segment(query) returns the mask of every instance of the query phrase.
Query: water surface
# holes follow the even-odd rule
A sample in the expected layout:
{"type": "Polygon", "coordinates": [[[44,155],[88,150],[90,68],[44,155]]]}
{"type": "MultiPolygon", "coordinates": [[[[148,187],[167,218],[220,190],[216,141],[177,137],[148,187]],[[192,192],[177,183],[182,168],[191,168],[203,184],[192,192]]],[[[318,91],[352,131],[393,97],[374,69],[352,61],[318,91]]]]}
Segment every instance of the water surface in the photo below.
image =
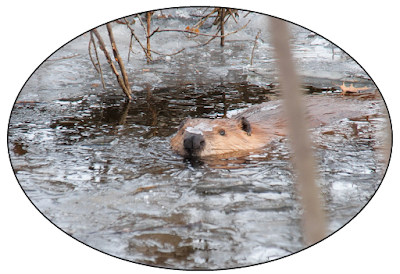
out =
{"type": "MultiPolygon", "coordinates": [[[[234,36],[222,47],[216,42],[201,48],[189,48],[182,53],[169,58],[161,56],[158,61],[148,65],[136,44],[127,69],[135,95],[134,102],[127,103],[111,72],[106,70],[105,75],[107,90],[102,89],[99,75],[95,71],[87,55],[88,34],[81,36],[64,46],[39,67],[23,88],[12,111],[9,129],[9,146],[11,161],[19,182],[33,204],[54,224],[80,241],[104,252],[131,261],[166,267],[190,269],[206,268],[219,269],[255,264],[286,256],[305,248],[300,229],[300,209],[294,183],[294,174],[288,140],[283,138],[274,141],[263,150],[244,157],[225,159],[216,162],[190,163],[171,151],[169,142],[181,121],[186,117],[220,118],[232,111],[273,99],[280,95],[267,31],[262,33],[255,55],[253,66],[248,66],[255,36],[264,23],[264,15],[251,14],[249,27],[234,36]],[[66,59],[58,58],[77,55],[66,59]]],[[[329,232],[334,232],[354,217],[366,204],[378,188],[386,168],[387,160],[382,152],[385,138],[386,112],[383,100],[375,98],[365,102],[371,104],[375,114],[371,119],[343,120],[313,131],[319,175],[319,184],[325,198],[329,232]]],[[[375,87],[368,76],[347,54],[314,33],[292,25],[295,58],[306,89],[311,93],[334,93],[341,81],[358,80],[357,85],[375,87]]],[[[172,52],[196,43],[178,34],[168,34],[155,39],[153,47],[172,52]]],[[[182,9],[182,13],[171,9],[172,18],[157,23],[167,27],[184,27],[191,22],[187,15],[194,11],[182,9]]],[[[123,57],[127,58],[127,33],[124,26],[115,24],[114,29],[123,57]]],[[[140,25],[135,25],[139,34],[142,30],[140,25]]],[[[108,37],[100,27],[103,38],[108,37]]],[[[228,28],[235,29],[233,22],[228,28]]]]}

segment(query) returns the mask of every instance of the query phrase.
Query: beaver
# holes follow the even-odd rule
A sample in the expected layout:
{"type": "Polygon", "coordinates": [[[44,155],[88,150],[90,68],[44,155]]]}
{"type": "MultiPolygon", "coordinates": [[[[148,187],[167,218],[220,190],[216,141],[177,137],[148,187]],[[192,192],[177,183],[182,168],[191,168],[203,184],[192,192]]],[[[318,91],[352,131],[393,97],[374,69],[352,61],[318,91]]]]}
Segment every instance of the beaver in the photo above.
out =
{"type": "MultiPolygon", "coordinates": [[[[176,134],[171,140],[171,147],[178,154],[186,158],[197,157],[201,158],[211,156],[232,154],[239,153],[243,154],[263,148],[273,140],[279,137],[287,135],[286,123],[281,100],[275,100],[253,106],[229,118],[213,119],[195,118],[197,119],[186,118],[180,125],[176,134]]],[[[325,125],[344,118],[355,118],[363,116],[368,116],[371,112],[366,103],[352,99],[348,99],[325,96],[313,96],[311,95],[304,98],[306,107],[306,114],[311,128],[325,125]]]]}

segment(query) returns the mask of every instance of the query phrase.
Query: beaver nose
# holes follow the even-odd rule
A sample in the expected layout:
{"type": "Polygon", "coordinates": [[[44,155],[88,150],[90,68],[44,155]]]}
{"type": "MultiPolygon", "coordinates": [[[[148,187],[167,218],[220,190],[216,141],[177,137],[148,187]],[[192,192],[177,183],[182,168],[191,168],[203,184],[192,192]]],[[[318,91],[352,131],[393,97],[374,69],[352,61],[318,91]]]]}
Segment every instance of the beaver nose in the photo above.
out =
{"type": "Polygon", "coordinates": [[[184,142],[184,146],[185,150],[189,152],[190,154],[196,151],[203,149],[205,145],[205,143],[203,135],[199,134],[190,134],[186,136],[185,137],[184,142]]]}

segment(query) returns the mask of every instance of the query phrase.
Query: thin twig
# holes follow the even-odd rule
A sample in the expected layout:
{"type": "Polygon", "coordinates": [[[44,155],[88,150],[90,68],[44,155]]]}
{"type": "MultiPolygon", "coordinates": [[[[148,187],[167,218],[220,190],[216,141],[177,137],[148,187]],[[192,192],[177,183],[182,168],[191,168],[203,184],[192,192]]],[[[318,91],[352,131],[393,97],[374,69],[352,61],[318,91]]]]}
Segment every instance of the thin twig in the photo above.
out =
{"type": "Polygon", "coordinates": [[[159,27],[157,27],[157,29],[152,32],[149,36],[146,37],[149,38],[155,34],[159,29],[159,27]]]}
{"type": "Polygon", "coordinates": [[[152,52],[159,55],[166,56],[172,56],[178,54],[186,49],[187,48],[184,48],[174,53],[168,54],[160,53],[153,50],[149,50],[152,52]]]}
{"type": "MultiPolygon", "coordinates": [[[[145,33],[147,33],[146,28],[139,14],[137,15],[136,15],[140,22],[143,28],[145,33]]],[[[125,17],[124,19],[126,20],[125,17]]]]}
{"type": "MultiPolygon", "coordinates": [[[[130,29],[131,33],[134,37],[141,47],[146,57],[146,58],[150,58],[150,60],[152,60],[151,56],[149,56],[146,50],[142,44],[139,39],[134,32],[134,31],[131,26],[127,24],[127,27],[130,29]]],[[[127,23],[127,19],[125,18],[124,19],[127,23]]]]}
{"type": "Polygon", "coordinates": [[[108,63],[116,76],[119,84],[130,101],[131,99],[132,101],[131,93],[130,95],[130,91],[128,91],[125,85],[123,80],[119,74],[107,50],[103,40],[99,33],[98,33],[97,29],[93,29],[92,31],[94,35],[95,35],[99,42],[100,48],[104,53],[108,63]]]}
{"type": "Polygon", "coordinates": [[[147,39],[147,54],[148,52],[147,59],[148,64],[151,61],[150,56],[151,58],[150,45],[150,35],[151,27],[150,22],[151,24],[151,18],[152,12],[147,12],[147,29],[146,33],[147,39]]]}
{"type": "MultiPolygon", "coordinates": [[[[195,27],[192,27],[197,29],[202,26],[205,22],[213,13],[217,12],[219,8],[214,8],[214,10],[208,14],[208,15],[204,17],[195,25],[193,26],[195,27]]],[[[207,7],[206,11],[208,9],[207,7]]]]}
{"type": "MultiPolygon", "coordinates": [[[[193,14],[189,14],[190,16],[195,17],[200,17],[204,18],[204,15],[193,14]]],[[[211,17],[218,17],[215,15],[210,15],[212,16],[208,16],[211,17]]]]}
{"type": "Polygon", "coordinates": [[[79,54],[74,54],[76,55],[61,57],[62,58],[52,59],[48,59],[45,61],[57,61],[71,58],[81,55],[79,54]]]}
{"type": "Polygon", "coordinates": [[[229,8],[227,9],[228,11],[231,15],[235,22],[238,23],[232,11],[233,10],[229,8]]]}
{"type": "Polygon", "coordinates": [[[123,78],[125,86],[130,95],[131,94],[131,90],[130,88],[129,81],[126,70],[121,57],[120,57],[116,44],[113,34],[111,26],[111,24],[107,22],[106,27],[108,31],[111,44],[115,60],[116,60],[119,65],[123,78]]]}
{"type": "MultiPolygon", "coordinates": [[[[90,32],[91,40],[93,44],[97,61],[97,63],[99,67],[98,71],[97,68],[95,64],[93,63],[96,69],[100,74],[101,76],[102,84],[104,91],[105,89],[105,83],[104,78],[100,61],[98,55],[96,44],[94,39],[93,34],[94,33],[90,32]]],[[[91,61],[93,62],[93,60],[91,61]]],[[[92,57],[91,58],[92,60],[92,57]]]]}
{"type": "Polygon", "coordinates": [[[169,31],[177,32],[181,32],[188,33],[205,36],[214,37],[214,38],[225,37],[229,35],[233,34],[243,29],[248,25],[251,20],[249,20],[244,26],[236,30],[223,35],[217,35],[202,33],[197,32],[190,30],[171,29],[163,29],[156,31],[159,32],[171,32],[169,31]]]}
{"type": "MultiPolygon", "coordinates": [[[[146,35],[146,39],[147,45],[145,49],[142,45],[142,49],[145,50],[145,54],[147,59],[148,64],[152,59],[150,49],[150,24],[151,16],[152,12],[148,12],[146,13],[147,25],[147,29],[143,22],[139,14],[137,16],[143,28],[146,35]]],[[[133,32],[132,28],[130,28],[132,32],[133,34],[133,32]]],[[[137,38],[136,35],[135,38],[137,38]]],[[[137,41],[139,40],[137,39],[136,39],[137,41]]]]}
{"type": "Polygon", "coordinates": [[[127,60],[129,64],[130,54],[130,53],[132,50],[133,35],[131,33],[130,43],[128,53],[128,59],[127,60]]]}
{"type": "Polygon", "coordinates": [[[225,9],[223,8],[221,8],[220,13],[221,11],[220,25],[221,39],[221,43],[220,41],[221,46],[224,46],[225,42],[224,40],[225,40],[224,34],[225,32],[224,25],[225,21],[224,23],[225,15],[225,9]]]}
{"type": "Polygon", "coordinates": [[[216,36],[214,37],[213,37],[206,42],[205,43],[194,46],[195,47],[200,47],[204,46],[208,44],[213,40],[218,37],[216,36]]]}
{"type": "Polygon", "coordinates": [[[250,64],[252,67],[253,63],[253,60],[255,48],[257,44],[257,41],[259,37],[261,31],[260,29],[256,36],[254,42],[253,48],[251,56],[251,60],[250,64]]]}
{"type": "Polygon", "coordinates": [[[92,63],[97,72],[100,73],[99,68],[98,70],[97,66],[94,61],[91,53],[91,45],[94,41],[92,33],[90,31],[91,36],[89,41],[88,48],[89,56],[92,63]]]}

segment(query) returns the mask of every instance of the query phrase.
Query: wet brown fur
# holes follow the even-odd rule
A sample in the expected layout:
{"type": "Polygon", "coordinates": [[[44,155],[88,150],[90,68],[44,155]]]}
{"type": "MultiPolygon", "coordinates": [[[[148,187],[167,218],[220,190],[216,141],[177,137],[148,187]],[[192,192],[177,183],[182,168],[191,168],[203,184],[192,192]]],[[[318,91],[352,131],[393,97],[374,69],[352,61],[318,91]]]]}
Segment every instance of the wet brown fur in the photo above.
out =
{"type": "MultiPolygon", "coordinates": [[[[189,156],[183,147],[183,142],[188,133],[186,128],[195,126],[204,123],[213,128],[212,131],[203,131],[203,136],[206,144],[203,150],[192,155],[202,157],[248,152],[263,148],[273,140],[281,136],[286,135],[286,129],[285,122],[281,100],[278,100],[254,106],[230,118],[224,119],[193,119],[187,118],[180,126],[177,133],[171,140],[171,146],[174,151],[180,155],[185,156],[189,156]],[[243,130],[241,122],[243,116],[250,122],[251,128],[251,135],[243,130]],[[226,134],[220,135],[222,129],[226,134]]],[[[355,100],[346,100],[342,98],[334,98],[323,96],[308,96],[305,100],[310,127],[316,127],[331,123],[344,118],[353,118],[368,114],[368,110],[365,103],[363,104],[355,100]]]]}

